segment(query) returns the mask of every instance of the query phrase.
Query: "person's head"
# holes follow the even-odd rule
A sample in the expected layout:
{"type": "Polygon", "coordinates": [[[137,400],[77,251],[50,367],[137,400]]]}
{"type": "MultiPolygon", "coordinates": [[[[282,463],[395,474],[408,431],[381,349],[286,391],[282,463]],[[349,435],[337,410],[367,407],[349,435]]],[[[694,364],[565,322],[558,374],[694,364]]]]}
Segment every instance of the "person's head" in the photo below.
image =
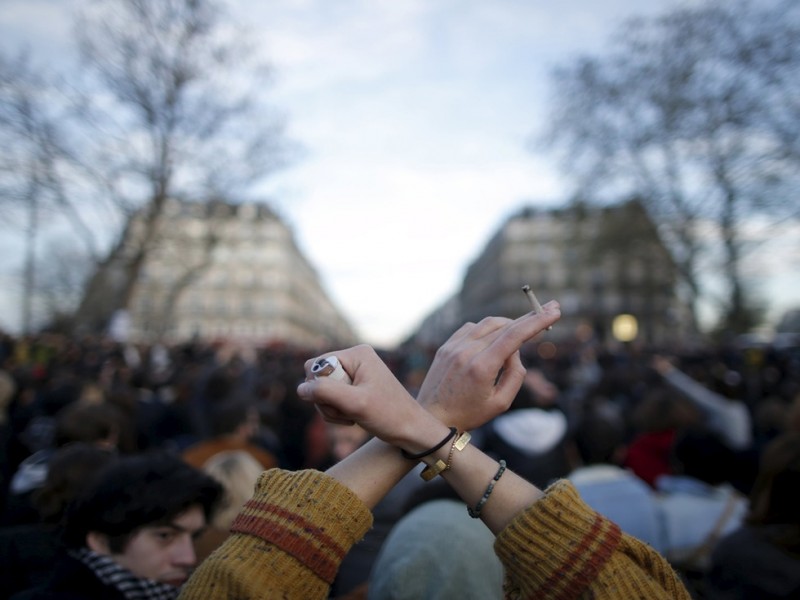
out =
{"type": "Polygon", "coordinates": [[[641,401],[635,408],[632,415],[632,424],[637,431],[644,432],[660,432],[678,429],[691,426],[699,421],[700,413],[683,396],[670,388],[662,385],[650,388],[641,401]]]}
{"type": "Polygon", "coordinates": [[[586,465],[609,464],[622,464],[624,457],[624,430],[622,425],[608,418],[596,413],[588,413],[583,417],[573,433],[574,442],[582,463],[586,465]]]}
{"type": "Polygon", "coordinates": [[[33,502],[43,522],[48,523],[58,523],[69,503],[89,485],[98,472],[118,458],[114,452],[88,443],[76,442],[59,448],[50,459],[46,478],[41,488],[34,492],[33,502]]]}
{"type": "Polygon", "coordinates": [[[381,547],[371,570],[368,597],[373,598],[448,600],[454,598],[479,598],[489,600],[503,598],[503,567],[493,549],[494,535],[479,521],[469,517],[463,502],[446,499],[430,500],[413,509],[395,524],[381,547]]]}
{"type": "Polygon", "coordinates": [[[695,427],[679,432],[675,439],[672,452],[672,459],[676,472],[699,480],[712,485],[731,481],[733,473],[732,468],[735,462],[735,453],[724,443],[719,435],[705,428],[699,427],[695,427]]]}
{"type": "Polygon", "coordinates": [[[765,447],[761,457],[758,474],[751,495],[751,506],[748,521],[754,524],[787,524],[800,525],[800,451],[800,432],[788,432],[777,437],[765,447]]]}
{"type": "Polygon", "coordinates": [[[104,448],[116,448],[119,438],[120,430],[123,425],[124,416],[117,407],[104,403],[86,403],[75,401],[59,411],[56,417],[55,444],[58,447],[74,442],[91,443],[104,448]]]}
{"type": "Polygon", "coordinates": [[[263,471],[261,464],[246,451],[225,451],[215,455],[203,465],[203,470],[221,484],[225,490],[223,498],[212,519],[212,524],[221,529],[227,529],[241,509],[245,502],[252,497],[256,483],[263,471]]]}
{"type": "Polygon", "coordinates": [[[785,431],[790,430],[790,406],[785,403],[780,397],[774,396],[770,396],[762,399],[755,408],[753,416],[753,423],[756,435],[768,440],[773,439],[785,431]]]}
{"type": "Polygon", "coordinates": [[[215,480],[171,454],[159,452],[125,457],[106,467],[93,483],[68,509],[64,522],[63,540],[69,548],[86,547],[98,554],[106,555],[138,577],[179,585],[187,578],[196,562],[193,540],[205,527],[222,495],[222,487],[215,480]]]}
{"type": "Polygon", "coordinates": [[[505,459],[510,469],[538,487],[544,488],[554,480],[566,476],[571,468],[569,453],[569,438],[566,416],[559,410],[548,411],[537,408],[512,410],[495,418],[491,424],[489,433],[483,443],[483,450],[488,454],[498,459],[505,459]]]}
{"type": "Polygon", "coordinates": [[[237,396],[217,404],[211,411],[211,420],[210,427],[212,435],[216,436],[231,435],[247,439],[256,434],[258,430],[259,418],[256,406],[249,398],[237,396]]]}

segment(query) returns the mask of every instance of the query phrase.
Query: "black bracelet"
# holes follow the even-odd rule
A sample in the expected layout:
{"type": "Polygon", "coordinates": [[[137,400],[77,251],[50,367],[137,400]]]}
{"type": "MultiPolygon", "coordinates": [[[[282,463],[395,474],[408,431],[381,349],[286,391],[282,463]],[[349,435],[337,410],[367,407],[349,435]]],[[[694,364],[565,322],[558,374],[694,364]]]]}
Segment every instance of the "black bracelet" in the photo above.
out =
{"type": "Polygon", "coordinates": [[[457,434],[457,427],[450,427],[448,435],[438,444],[430,449],[417,454],[411,454],[406,451],[401,449],[402,456],[407,459],[412,460],[419,460],[434,453],[441,448],[457,434]]]}

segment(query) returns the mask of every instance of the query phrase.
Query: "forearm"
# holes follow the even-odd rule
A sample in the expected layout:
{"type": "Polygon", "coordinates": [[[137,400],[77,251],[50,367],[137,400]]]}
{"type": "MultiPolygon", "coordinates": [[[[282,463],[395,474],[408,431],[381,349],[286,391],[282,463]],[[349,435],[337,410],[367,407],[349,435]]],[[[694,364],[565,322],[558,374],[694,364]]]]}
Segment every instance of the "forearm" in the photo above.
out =
{"type": "Polygon", "coordinates": [[[397,448],[377,438],[373,438],[346,458],[328,469],[326,473],[350,489],[371,510],[417,463],[404,459],[397,448]]]}
{"type": "Polygon", "coordinates": [[[718,414],[724,411],[726,399],[701,384],[673,366],[672,368],[665,371],[662,375],[667,383],[677,390],[681,392],[689,399],[701,408],[713,414],[718,414]]]}
{"type": "Polygon", "coordinates": [[[231,527],[231,534],[220,549],[203,561],[182,590],[181,599],[223,600],[234,597],[243,600],[278,597],[293,600],[326,599],[341,561],[355,542],[361,539],[372,525],[372,514],[354,493],[326,474],[311,470],[292,472],[273,468],[261,475],[253,498],[247,502],[231,527]]]}
{"type": "Polygon", "coordinates": [[[536,503],[522,512],[501,531],[495,544],[495,549],[505,567],[511,590],[521,597],[552,598],[578,598],[591,589],[594,598],[626,600],[630,598],[686,599],[690,597],[666,560],[646,544],[622,533],[617,525],[597,513],[585,504],[570,482],[563,480],[551,485],[536,503]]]}
{"type": "Polygon", "coordinates": [[[709,426],[722,435],[731,447],[735,449],[747,448],[752,442],[751,421],[747,407],[742,402],[728,399],[705,387],[678,369],[674,367],[665,371],[662,375],[668,384],[682,393],[704,411],[708,416],[709,426]]]}
{"type": "Polygon", "coordinates": [[[539,500],[543,495],[542,491],[507,468],[497,481],[493,481],[499,470],[499,462],[473,446],[469,445],[461,452],[454,453],[451,468],[443,472],[442,476],[465,503],[469,507],[474,509],[482,499],[489,485],[493,483],[491,493],[481,506],[479,516],[491,531],[496,535],[508,525],[516,516],[539,500]]]}

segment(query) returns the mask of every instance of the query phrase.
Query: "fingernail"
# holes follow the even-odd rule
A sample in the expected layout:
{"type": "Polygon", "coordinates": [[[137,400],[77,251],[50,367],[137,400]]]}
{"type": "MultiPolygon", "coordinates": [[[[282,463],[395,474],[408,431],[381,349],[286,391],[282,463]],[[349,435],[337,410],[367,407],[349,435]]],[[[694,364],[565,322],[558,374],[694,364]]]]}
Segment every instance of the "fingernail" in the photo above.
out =
{"type": "Polygon", "coordinates": [[[299,396],[303,397],[307,397],[311,395],[311,384],[308,382],[304,382],[299,384],[297,388],[297,392],[299,396]]]}

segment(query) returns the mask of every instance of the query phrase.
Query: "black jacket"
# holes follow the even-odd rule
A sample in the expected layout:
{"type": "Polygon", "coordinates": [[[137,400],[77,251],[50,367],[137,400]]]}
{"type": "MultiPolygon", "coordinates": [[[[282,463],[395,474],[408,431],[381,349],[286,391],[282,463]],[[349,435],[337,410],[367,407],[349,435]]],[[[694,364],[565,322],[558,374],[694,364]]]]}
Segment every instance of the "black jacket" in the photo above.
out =
{"type": "Polygon", "coordinates": [[[15,593],[43,584],[52,574],[54,565],[60,554],[60,546],[55,527],[47,524],[28,524],[0,529],[0,588],[0,598],[8,598],[15,593]]]}
{"type": "Polygon", "coordinates": [[[743,526],[722,539],[717,545],[712,556],[712,565],[709,575],[711,597],[717,600],[762,600],[795,599],[800,598],[800,547],[788,548],[781,548],[770,539],[781,536],[790,530],[791,526],[769,525],[767,526],[743,526]]]}
{"type": "Polygon", "coordinates": [[[124,596],[116,588],[104,585],[89,568],[79,561],[65,554],[61,554],[57,561],[52,575],[44,585],[11,596],[11,600],[125,600],[124,596]]]}

